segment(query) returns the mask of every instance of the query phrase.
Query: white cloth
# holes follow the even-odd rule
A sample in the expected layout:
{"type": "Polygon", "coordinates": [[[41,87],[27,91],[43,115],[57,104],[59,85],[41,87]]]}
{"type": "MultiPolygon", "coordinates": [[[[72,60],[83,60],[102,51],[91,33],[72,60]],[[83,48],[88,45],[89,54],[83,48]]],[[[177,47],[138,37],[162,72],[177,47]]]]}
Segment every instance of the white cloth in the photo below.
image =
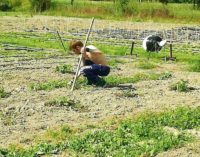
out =
{"type": "MultiPolygon", "coordinates": [[[[91,51],[88,51],[92,53],[93,52],[98,52],[99,51],[96,47],[92,45],[89,45],[85,47],[87,50],[87,48],[91,51]]],[[[81,48],[81,53],[83,53],[84,52],[84,47],[81,48]]]]}

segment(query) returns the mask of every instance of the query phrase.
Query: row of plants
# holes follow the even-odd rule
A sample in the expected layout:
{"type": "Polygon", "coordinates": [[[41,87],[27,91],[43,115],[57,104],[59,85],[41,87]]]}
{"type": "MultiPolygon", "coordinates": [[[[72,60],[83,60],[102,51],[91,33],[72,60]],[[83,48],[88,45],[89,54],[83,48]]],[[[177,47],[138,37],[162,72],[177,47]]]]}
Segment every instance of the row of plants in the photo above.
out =
{"type": "MultiPolygon", "coordinates": [[[[33,47],[37,48],[52,49],[59,50],[59,52],[54,53],[56,52],[51,53],[44,50],[41,54],[41,52],[29,52],[28,55],[29,56],[33,58],[40,58],[46,56],[58,55],[58,53],[62,55],[63,55],[63,49],[58,39],[56,43],[55,41],[57,37],[57,36],[53,34],[49,34],[25,33],[16,33],[12,32],[14,33],[1,33],[0,36],[0,43],[5,44],[9,44],[17,46],[24,46],[29,48],[33,48],[33,47]],[[31,38],[32,35],[38,35],[37,39],[36,37],[31,38]],[[29,37],[29,40],[27,40],[27,37],[29,37]],[[50,39],[54,39],[55,40],[50,40],[50,39]]],[[[188,69],[189,71],[198,72],[200,71],[200,60],[198,59],[199,55],[199,54],[194,55],[190,53],[186,52],[174,52],[174,57],[178,58],[177,59],[177,62],[183,62],[187,63],[189,68],[188,69]]],[[[121,56],[125,55],[126,51],[130,49],[130,47],[126,46],[114,46],[106,45],[95,43],[96,46],[108,55],[116,55],[121,56]]],[[[162,51],[158,54],[152,53],[150,59],[151,61],[160,62],[164,57],[169,55],[167,51],[162,51]]],[[[137,67],[144,69],[152,69],[156,67],[155,63],[151,62],[141,61],[138,65],[137,67]]],[[[142,49],[143,48],[136,47],[135,50],[140,58],[145,59],[146,57],[147,59],[149,54],[142,49]]],[[[16,54],[20,52],[16,51],[6,51],[0,50],[0,54],[6,56],[11,56],[16,54]]],[[[116,67],[116,64],[121,63],[123,64],[124,61],[120,59],[113,59],[109,61],[109,64],[116,67]]],[[[67,52],[69,52],[68,47],[68,42],[64,43],[66,48],[67,48],[67,52]]],[[[63,37],[66,38],[70,38],[72,37],[66,36],[63,37]]],[[[66,55],[69,53],[65,54],[66,55]]]]}
{"type": "Polygon", "coordinates": [[[195,142],[195,138],[187,133],[186,134],[186,130],[191,129],[198,129],[200,126],[200,107],[193,108],[189,107],[182,107],[176,109],[158,113],[152,112],[144,113],[140,115],[131,117],[128,119],[117,121],[119,120],[114,121],[111,125],[107,126],[95,126],[83,129],[73,129],[69,127],[63,127],[57,131],[48,131],[48,141],[55,141],[53,142],[48,142],[44,140],[37,144],[29,148],[22,148],[11,146],[13,147],[5,149],[0,148],[0,155],[11,157],[17,156],[20,157],[29,157],[45,155],[52,155],[58,154],[63,152],[67,152],[73,156],[79,156],[83,155],[90,156],[155,156],[160,152],[167,151],[174,148],[178,148],[182,147],[188,143],[195,142]],[[167,128],[171,128],[175,129],[179,133],[175,133],[166,129],[167,128]],[[53,139],[61,139],[56,141],[53,139]]]}

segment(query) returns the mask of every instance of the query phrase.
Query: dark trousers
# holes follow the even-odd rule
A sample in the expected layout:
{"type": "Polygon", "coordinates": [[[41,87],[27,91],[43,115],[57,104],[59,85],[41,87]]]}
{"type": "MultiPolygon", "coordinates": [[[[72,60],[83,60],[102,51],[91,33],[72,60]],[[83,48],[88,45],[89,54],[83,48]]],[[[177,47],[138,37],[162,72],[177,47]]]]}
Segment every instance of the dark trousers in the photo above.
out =
{"type": "Polygon", "coordinates": [[[102,79],[98,76],[106,76],[108,75],[110,71],[110,67],[102,65],[94,64],[91,65],[82,67],[81,70],[83,74],[83,76],[85,76],[87,78],[88,82],[93,83],[91,84],[95,83],[94,84],[101,80],[102,79]]]}

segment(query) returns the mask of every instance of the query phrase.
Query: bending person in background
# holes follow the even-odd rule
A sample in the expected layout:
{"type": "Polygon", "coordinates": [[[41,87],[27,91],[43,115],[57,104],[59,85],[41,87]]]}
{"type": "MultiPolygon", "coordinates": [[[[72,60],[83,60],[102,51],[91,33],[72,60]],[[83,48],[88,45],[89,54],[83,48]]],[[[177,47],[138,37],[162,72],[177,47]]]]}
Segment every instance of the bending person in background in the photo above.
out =
{"type": "Polygon", "coordinates": [[[90,85],[94,85],[101,86],[105,85],[105,82],[102,76],[107,76],[110,72],[110,68],[107,63],[107,61],[103,53],[98,49],[94,46],[92,45],[86,46],[84,49],[84,46],[82,42],[77,40],[72,40],[69,45],[69,49],[78,55],[82,54],[83,56],[83,66],[80,68],[79,75],[83,74],[87,79],[87,84],[90,85]]]}

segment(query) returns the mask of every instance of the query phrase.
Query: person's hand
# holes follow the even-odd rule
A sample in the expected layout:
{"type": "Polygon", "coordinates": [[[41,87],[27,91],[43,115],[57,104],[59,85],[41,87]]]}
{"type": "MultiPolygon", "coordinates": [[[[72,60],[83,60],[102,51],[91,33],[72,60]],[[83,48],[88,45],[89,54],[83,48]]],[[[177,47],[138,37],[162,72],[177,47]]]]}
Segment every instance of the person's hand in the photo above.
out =
{"type": "Polygon", "coordinates": [[[71,80],[67,83],[70,87],[72,85],[74,80],[71,80]]]}
{"type": "Polygon", "coordinates": [[[80,52],[82,53],[80,54],[85,54],[86,52],[86,47],[82,47],[80,52]]]}

